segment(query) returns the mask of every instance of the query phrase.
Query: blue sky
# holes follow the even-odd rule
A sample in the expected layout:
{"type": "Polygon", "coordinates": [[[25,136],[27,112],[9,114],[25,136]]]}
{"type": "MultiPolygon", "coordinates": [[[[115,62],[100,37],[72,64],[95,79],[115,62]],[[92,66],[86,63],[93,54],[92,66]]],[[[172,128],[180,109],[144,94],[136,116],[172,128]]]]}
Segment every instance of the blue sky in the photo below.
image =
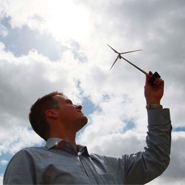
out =
{"type": "Polygon", "coordinates": [[[144,149],[147,129],[147,117],[143,89],[145,81],[145,76],[127,63],[122,60],[118,60],[113,69],[109,70],[117,55],[106,45],[108,44],[121,52],[139,49],[143,51],[125,55],[126,58],[146,71],[157,71],[165,81],[165,92],[161,104],[170,109],[173,128],[171,162],[168,168],[160,177],[148,184],[181,184],[185,182],[184,172],[185,165],[184,161],[185,119],[185,104],[184,97],[185,87],[184,78],[185,56],[184,34],[185,26],[185,1],[162,0],[147,1],[127,0],[100,0],[96,2],[92,0],[70,0],[66,1],[56,0],[51,1],[47,0],[30,0],[26,1],[16,0],[0,1],[0,93],[1,97],[0,104],[0,115],[1,119],[0,130],[0,184],[2,184],[3,175],[7,164],[14,154],[25,147],[34,146],[44,146],[45,142],[32,131],[28,119],[29,108],[39,97],[56,90],[63,92],[75,103],[83,106],[82,112],[88,117],[88,123],[76,136],[77,143],[87,145],[89,152],[115,156],[119,156],[140,151],[144,149]]]}

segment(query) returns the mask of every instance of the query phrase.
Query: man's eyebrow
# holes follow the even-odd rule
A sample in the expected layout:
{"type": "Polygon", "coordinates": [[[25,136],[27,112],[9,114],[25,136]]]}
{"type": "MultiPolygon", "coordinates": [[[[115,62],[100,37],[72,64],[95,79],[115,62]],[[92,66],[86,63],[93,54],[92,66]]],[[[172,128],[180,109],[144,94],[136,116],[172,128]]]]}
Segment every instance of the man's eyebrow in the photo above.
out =
{"type": "Polygon", "coordinates": [[[69,102],[71,103],[73,102],[69,99],[66,99],[65,102],[69,102]]]}

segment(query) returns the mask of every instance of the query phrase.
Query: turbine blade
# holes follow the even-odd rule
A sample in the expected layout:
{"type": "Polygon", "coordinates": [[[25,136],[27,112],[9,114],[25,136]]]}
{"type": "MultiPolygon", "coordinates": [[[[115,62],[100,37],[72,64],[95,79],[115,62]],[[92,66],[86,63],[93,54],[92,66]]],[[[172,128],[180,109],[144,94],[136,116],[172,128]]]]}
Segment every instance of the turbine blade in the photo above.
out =
{"type": "Polygon", "coordinates": [[[119,54],[116,59],[112,65],[110,69],[111,70],[114,65],[115,64],[119,57],[119,54]]]}
{"type": "Polygon", "coordinates": [[[118,52],[109,45],[107,44],[112,50],[118,54],[120,54],[118,52]]]}
{"type": "Polygon", "coordinates": [[[121,53],[121,54],[132,53],[130,52],[142,51],[142,49],[138,50],[136,50],[125,52],[121,53]]]}

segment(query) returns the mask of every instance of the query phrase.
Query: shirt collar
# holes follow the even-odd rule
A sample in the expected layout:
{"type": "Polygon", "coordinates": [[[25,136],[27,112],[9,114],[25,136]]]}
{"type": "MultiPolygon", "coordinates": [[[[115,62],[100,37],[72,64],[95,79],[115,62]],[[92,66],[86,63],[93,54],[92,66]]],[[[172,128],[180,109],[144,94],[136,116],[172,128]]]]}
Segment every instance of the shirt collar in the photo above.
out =
{"type": "MultiPolygon", "coordinates": [[[[66,150],[71,153],[72,151],[71,149],[73,148],[74,151],[74,149],[72,145],[71,143],[63,139],[57,138],[49,138],[47,141],[46,145],[44,146],[49,149],[50,149],[54,147],[64,148],[66,150]]],[[[89,154],[86,146],[78,145],[77,144],[78,151],[82,154],[88,155],[89,157],[89,154]]]]}
{"type": "Polygon", "coordinates": [[[59,143],[63,141],[65,141],[65,140],[58,138],[50,138],[46,141],[48,142],[46,143],[45,147],[49,149],[55,146],[58,146],[59,143]]]}

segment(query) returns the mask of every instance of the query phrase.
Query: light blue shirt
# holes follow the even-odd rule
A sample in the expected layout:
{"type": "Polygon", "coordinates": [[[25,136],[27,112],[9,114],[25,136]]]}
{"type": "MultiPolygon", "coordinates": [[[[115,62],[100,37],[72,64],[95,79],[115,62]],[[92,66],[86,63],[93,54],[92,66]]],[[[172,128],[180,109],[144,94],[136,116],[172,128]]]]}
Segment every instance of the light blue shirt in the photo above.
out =
{"type": "Polygon", "coordinates": [[[7,167],[4,177],[4,184],[145,184],[161,174],[167,167],[170,161],[169,154],[170,156],[171,136],[171,125],[169,111],[168,109],[157,109],[153,110],[148,110],[148,123],[149,121],[148,131],[146,139],[147,147],[144,148],[144,151],[129,155],[124,155],[120,157],[112,157],[95,154],[89,154],[86,146],[78,145],[78,154],[69,142],[58,138],[49,138],[45,147],[32,147],[26,148],[20,151],[12,158],[7,167]]]}

